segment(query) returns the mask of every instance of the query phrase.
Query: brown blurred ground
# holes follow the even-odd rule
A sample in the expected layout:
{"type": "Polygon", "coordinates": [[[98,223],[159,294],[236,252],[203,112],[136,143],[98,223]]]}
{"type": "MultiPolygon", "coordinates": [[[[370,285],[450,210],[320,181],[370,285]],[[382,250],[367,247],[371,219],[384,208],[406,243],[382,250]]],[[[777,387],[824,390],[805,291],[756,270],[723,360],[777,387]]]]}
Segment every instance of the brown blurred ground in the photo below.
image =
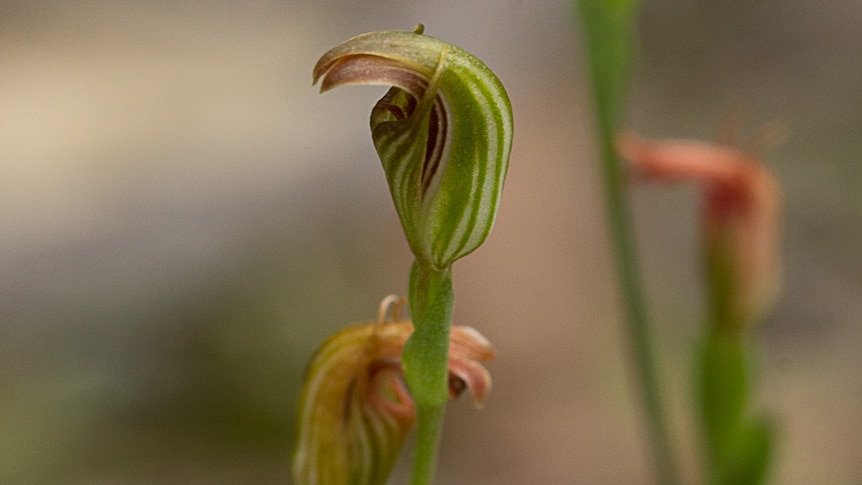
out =
{"type": "MultiPolygon", "coordinates": [[[[286,483],[293,427],[293,406],[304,364],[317,342],[342,324],[372,317],[380,297],[405,291],[408,256],[367,131],[366,116],[381,90],[353,88],[317,96],[309,71],[321,53],[354,33],[426,23],[428,33],[466,47],[495,69],[508,88],[515,112],[516,140],[498,225],[485,246],[456,266],[456,320],[480,328],[499,348],[492,368],[495,387],[484,411],[474,411],[466,400],[453,403],[448,414],[439,478],[445,484],[648,483],[648,462],[629,374],[606,240],[578,37],[566,3],[493,0],[421,2],[0,2],[0,483],[286,483]]],[[[783,424],[775,484],[858,483],[862,480],[862,327],[862,164],[862,57],[862,7],[859,3],[659,1],[644,2],[640,25],[640,51],[629,122],[646,136],[711,138],[721,117],[739,99],[752,112],[748,130],[776,117],[787,121],[792,137],[766,157],[787,190],[786,296],[760,332],[762,402],[783,424]]],[[[687,397],[683,393],[700,322],[694,193],[646,186],[632,192],[638,235],[681,452],[689,479],[695,469],[687,397]]]]}

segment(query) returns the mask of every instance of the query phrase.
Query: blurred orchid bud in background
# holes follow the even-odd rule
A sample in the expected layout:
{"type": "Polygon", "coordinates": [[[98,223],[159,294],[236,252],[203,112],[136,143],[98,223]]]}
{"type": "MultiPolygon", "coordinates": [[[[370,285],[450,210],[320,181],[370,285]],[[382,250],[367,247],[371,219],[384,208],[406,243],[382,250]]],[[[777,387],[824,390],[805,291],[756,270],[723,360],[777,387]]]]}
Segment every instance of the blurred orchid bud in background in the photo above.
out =
{"type": "Polygon", "coordinates": [[[703,236],[707,262],[706,266],[713,305],[714,320],[720,325],[737,330],[758,321],[772,308],[781,287],[781,190],[773,175],[758,158],[735,148],[685,140],[666,140],[648,141],[631,132],[618,137],[618,149],[621,155],[631,161],[636,174],[651,180],[691,182],[699,185],[703,195],[703,236]]]}

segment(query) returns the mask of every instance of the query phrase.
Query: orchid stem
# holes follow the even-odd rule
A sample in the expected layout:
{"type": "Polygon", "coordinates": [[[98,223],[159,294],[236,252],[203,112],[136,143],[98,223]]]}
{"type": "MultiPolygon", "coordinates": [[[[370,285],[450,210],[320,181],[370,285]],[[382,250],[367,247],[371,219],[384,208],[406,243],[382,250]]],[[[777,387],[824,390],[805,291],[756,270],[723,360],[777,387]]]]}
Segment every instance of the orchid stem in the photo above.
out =
{"type": "Polygon", "coordinates": [[[623,172],[614,146],[619,117],[625,100],[633,41],[632,29],[637,7],[636,0],[576,0],[577,11],[582,21],[586,57],[591,78],[602,161],[601,165],[610,234],[627,323],[633,365],[647,421],[650,448],[653,452],[658,482],[663,485],[674,485],[679,483],[660,394],[661,387],[638,267],[636,250],[630,225],[627,201],[625,196],[623,172]]]}
{"type": "Polygon", "coordinates": [[[433,481],[445,407],[448,399],[448,350],[454,298],[450,269],[439,270],[416,261],[413,265],[410,276],[409,301],[415,330],[405,345],[402,358],[406,380],[416,404],[418,425],[414,451],[411,485],[430,485],[433,481]]]}
{"type": "Polygon", "coordinates": [[[410,485],[431,485],[435,474],[436,464],[445,406],[445,404],[436,406],[417,405],[417,413],[418,429],[415,443],[410,485]]]}
{"type": "Polygon", "coordinates": [[[660,394],[661,385],[639,273],[633,239],[630,229],[628,211],[620,187],[616,156],[607,146],[604,155],[606,200],[614,254],[625,307],[634,371],[638,382],[649,429],[649,441],[654,457],[658,483],[665,485],[674,485],[678,483],[667,424],[660,394]]]}

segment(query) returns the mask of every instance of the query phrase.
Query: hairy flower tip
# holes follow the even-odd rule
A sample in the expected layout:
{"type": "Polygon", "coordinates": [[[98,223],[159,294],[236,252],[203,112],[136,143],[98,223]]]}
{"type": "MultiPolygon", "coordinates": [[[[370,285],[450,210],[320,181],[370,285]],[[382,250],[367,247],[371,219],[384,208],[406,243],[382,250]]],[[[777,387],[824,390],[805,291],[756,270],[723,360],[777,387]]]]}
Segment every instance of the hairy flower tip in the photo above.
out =
{"type": "MultiPolygon", "coordinates": [[[[412,322],[398,319],[398,310],[405,300],[390,296],[382,301],[377,321],[351,325],[327,339],[317,350],[307,370],[298,410],[299,435],[292,468],[293,480],[296,485],[381,485],[386,482],[415,419],[415,405],[404,383],[401,358],[404,343],[413,331],[412,322]],[[392,305],[392,317],[386,315],[392,305]]],[[[472,393],[477,407],[482,404],[491,386],[490,375],[480,363],[493,358],[495,352],[487,340],[473,328],[453,326],[450,339],[449,372],[449,391],[452,398],[467,389],[472,393]]]]}
{"type": "Polygon", "coordinates": [[[729,326],[738,327],[757,321],[773,306],[781,285],[780,247],[781,243],[781,189],[769,170],[754,156],[732,147],[718,146],[695,141],[675,140],[647,141],[629,132],[618,139],[618,151],[631,161],[636,172],[645,178],[667,181],[695,182],[701,185],[704,199],[703,215],[704,239],[711,290],[719,308],[713,308],[729,326]]]}
{"type": "Polygon", "coordinates": [[[323,55],[314,68],[314,82],[321,80],[321,91],[344,85],[384,85],[392,87],[371,111],[372,138],[384,169],[395,206],[411,248],[418,260],[439,269],[472,252],[485,240],[493,225],[499,205],[511,149],[513,125],[510,101],[500,81],[484,63],[463,49],[426,35],[418,28],[415,32],[383,31],[367,33],[350,39],[323,55]]]}

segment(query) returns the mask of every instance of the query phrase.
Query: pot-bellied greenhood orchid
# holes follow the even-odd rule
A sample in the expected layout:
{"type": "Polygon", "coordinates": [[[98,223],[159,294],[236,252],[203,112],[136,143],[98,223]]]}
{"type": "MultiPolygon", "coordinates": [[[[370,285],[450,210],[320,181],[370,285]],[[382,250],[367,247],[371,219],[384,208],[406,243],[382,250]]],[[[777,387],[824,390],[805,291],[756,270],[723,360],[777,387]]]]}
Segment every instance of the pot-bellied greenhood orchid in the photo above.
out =
{"type": "Polygon", "coordinates": [[[447,269],[454,261],[476,249],[489,234],[499,205],[512,141],[512,118],[510,102],[501,83],[486,65],[463,49],[423,34],[421,25],[414,31],[377,31],[353,37],[322,56],[313,70],[314,82],[321,81],[321,92],[343,85],[380,85],[393,86],[373,109],[371,117],[372,138],[384,169],[394,203],[412,251],[421,265],[437,269],[447,269]]]}

